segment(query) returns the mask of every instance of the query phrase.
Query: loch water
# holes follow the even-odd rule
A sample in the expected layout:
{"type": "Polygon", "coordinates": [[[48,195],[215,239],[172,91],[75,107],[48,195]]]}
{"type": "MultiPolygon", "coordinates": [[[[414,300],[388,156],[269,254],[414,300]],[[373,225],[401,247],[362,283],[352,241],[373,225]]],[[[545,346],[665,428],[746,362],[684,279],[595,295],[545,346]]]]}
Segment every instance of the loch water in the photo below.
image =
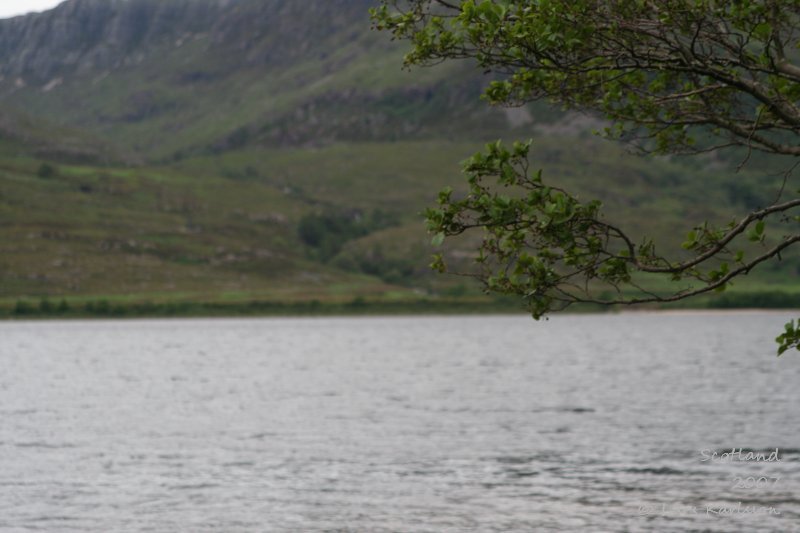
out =
{"type": "Polygon", "coordinates": [[[784,312],[568,314],[537,323],[526,316],[493,316],[17,322],[0,322],[0,532],[135,532],[475,532],[538,531],[777,532],[800,531],[800,354],[794,351],[776,358],[774,338],[793,314],[784,312]]]}

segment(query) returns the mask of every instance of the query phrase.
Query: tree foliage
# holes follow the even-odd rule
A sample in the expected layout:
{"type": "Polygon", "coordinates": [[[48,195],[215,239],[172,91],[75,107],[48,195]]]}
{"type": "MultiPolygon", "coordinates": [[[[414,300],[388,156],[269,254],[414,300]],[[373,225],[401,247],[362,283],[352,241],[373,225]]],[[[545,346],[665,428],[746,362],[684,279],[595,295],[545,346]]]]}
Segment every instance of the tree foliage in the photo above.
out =
{"type": "Polygon", "coordinates": [[[346,212],[311,213],[302,217],[298,226],[298,234],[303,243],[312,249],[317,259],[328,261],[339,253],[346,242],[365,236],[373,232],[397,225],[397,218],[393,214],[385,212],[379,209],[375,209],[370,213],[366,214],[357,209],[346,212]]]}
{"type": "MultiPolygon", "coordinates": [[[[531,172],[526,143],[507,147],[495,142],[465,163],[469,194],[458,198],[448,189],[439,195],[439,206],[426,212],[436,242],[474,228],[484,228],[485,236],[478,252],[479,278],[488,290],[521,295],[536,318],[574,303],[627,304],[675,301],[723,289],[735,279],[800,241],[800,196],[793,189],[792,174],[800,148],[800,0],[610,0],[385,0],[371,12],[375,27],[411,44],[405,65],[433,65],[450,59],[471,59],[494,78],[483,95],[491,104],[513,106],[544,98],[570,109],[600,113],[609,123],[603,134],[647,152],[662,154],[691,154],[732,147],[743,147],[743,165],[754,150],[786,158],[786,173],[780,190],[770,191],[771,203],[756,207],[721,228],[698,222],[687,234],[680,258],[660,255],[653,240],[637,241],[602,217],[599,202],[580,202],[574,194],[544,182],[540,172],[531,172]],[[661,276],[676,284],[670,293],[648,291],[640,280],[661,276]]],[[[789,324],[779,340],[781,352],[798,345],[800,325],[789,324]]],[[[445,271],[445,261],[438,256],[434,266],[445,271]]]]}

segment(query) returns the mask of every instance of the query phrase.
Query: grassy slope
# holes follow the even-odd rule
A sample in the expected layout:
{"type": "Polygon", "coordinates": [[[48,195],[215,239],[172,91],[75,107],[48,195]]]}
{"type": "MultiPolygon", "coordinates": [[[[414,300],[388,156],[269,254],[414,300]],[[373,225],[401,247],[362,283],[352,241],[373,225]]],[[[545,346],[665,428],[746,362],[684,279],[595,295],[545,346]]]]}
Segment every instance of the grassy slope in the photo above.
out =
{"type": "MultiPolygon", "coordinates": [[[[199,157],[164,166],[132,168],[100,168],[60,164],[56,177],[38,177],[39,160],[0,150],[0,193],[0,305],[11,306],[17,299],[102,299],[129,301],[189,301],[236,302],[254,299],[284,301],[348,301],[355,297],[412,300],[423,294],[475,295],[478,288],[455,276],[434,276],[425,268],[431,251],[420,214],[444,185],[462,183],[456,162],[480,147],[474,142],[410,141],[390,143],[348,143],[313,149],[246,149],[212,157],[199,157]],[[379,208],[396,216],[400,224],[348,242],[337,256],[325,264],[313,260],[309,250],[298,237],[297,224],[303,215],[316,212],[379,208]]],[[[545,176],[561,185],[582,191],[583,197],[599,197],[605,201],[609,218],[623,227],[641,228],[671,251],[678,250],[674,232],[686,230],[690,220],[728,220],[734,210],[717,173],[692,169],[680,161],[646,160],[624,154],[614,145],[599,140],[540,139],[532,157],[545,168],[545,176]]],[[[737,282],[737,290],[775,290],[800,292],[796,259],[788,258],[737,282]]],[[[448,256],[465,266],[475,236],[450,246],[448,256]]]]}

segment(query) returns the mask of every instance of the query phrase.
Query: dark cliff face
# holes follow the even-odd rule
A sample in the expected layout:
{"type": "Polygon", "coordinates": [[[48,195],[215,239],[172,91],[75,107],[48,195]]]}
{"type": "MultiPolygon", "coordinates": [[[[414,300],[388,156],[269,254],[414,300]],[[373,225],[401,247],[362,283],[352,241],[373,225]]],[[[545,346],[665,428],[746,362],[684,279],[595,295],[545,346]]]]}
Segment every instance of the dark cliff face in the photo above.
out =
{"type": "Polygon", "coordinates": [[[350,26],[363,29],[368,27],[367,9],[375,2],[368,0],[68,0],[50,11],[0,21],[0,76],[23,83],[41,84],[60,76],[87,74],[138,64],[158,56],[158,47],[201,38],[209,49],[227,55],[231,62],[244,66],[256,66],[265,62],[278,63],[295,59],[307,51],[311,42],[324,44],[325,36],[335,34],[350,26]]]}
{"type": "Polygon", "coordinates": [[[302,56],[311,43],[322,44],[327,37],[349,30],[355,36],[369,29],[368,9],[375,4],[375,0],[230,0],[226,7],[221,9],[220,17],[211,28],[212,41],[231,50],[246,52],[245,57],[248,62],[255,62],[269,58],[276,61],[283,57],[295,57],[302,56]]]}
{"type": "Polygon", "coordinates": [[[96,70],[115,68],[136,61],[136,53],[144,53],[149,47],[194,27],[200,28],[212,21],[217,5],[213,2],[133,0],[69,0],[51,11],[0,21],[0,72],[7,77],[19,77],[34,82],[47,80],[56,76],[75,73],[86,73],[96,70]]]}

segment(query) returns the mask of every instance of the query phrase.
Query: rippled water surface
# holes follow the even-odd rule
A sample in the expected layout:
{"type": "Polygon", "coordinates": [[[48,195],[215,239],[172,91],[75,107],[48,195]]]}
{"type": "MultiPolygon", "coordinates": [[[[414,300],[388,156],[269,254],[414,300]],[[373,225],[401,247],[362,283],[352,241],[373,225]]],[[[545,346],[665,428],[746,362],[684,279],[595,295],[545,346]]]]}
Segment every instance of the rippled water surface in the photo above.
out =
{"type": "Polygon", "coordinates": [[[455,317],[0,323],[0,531],[155,531],[159,532],[342,531],[660,531],[800,531],[800,354],[775,358],[773,339],[789,316],[777,313],[707,314],[561,315],[541,324],[524,317],[455,317]],[[767,454],[778,448],[780,461],[739,461],[749,450],[767,454]],[[741,455],[705,461],[709,454],[741,449],[741,455]]]}

